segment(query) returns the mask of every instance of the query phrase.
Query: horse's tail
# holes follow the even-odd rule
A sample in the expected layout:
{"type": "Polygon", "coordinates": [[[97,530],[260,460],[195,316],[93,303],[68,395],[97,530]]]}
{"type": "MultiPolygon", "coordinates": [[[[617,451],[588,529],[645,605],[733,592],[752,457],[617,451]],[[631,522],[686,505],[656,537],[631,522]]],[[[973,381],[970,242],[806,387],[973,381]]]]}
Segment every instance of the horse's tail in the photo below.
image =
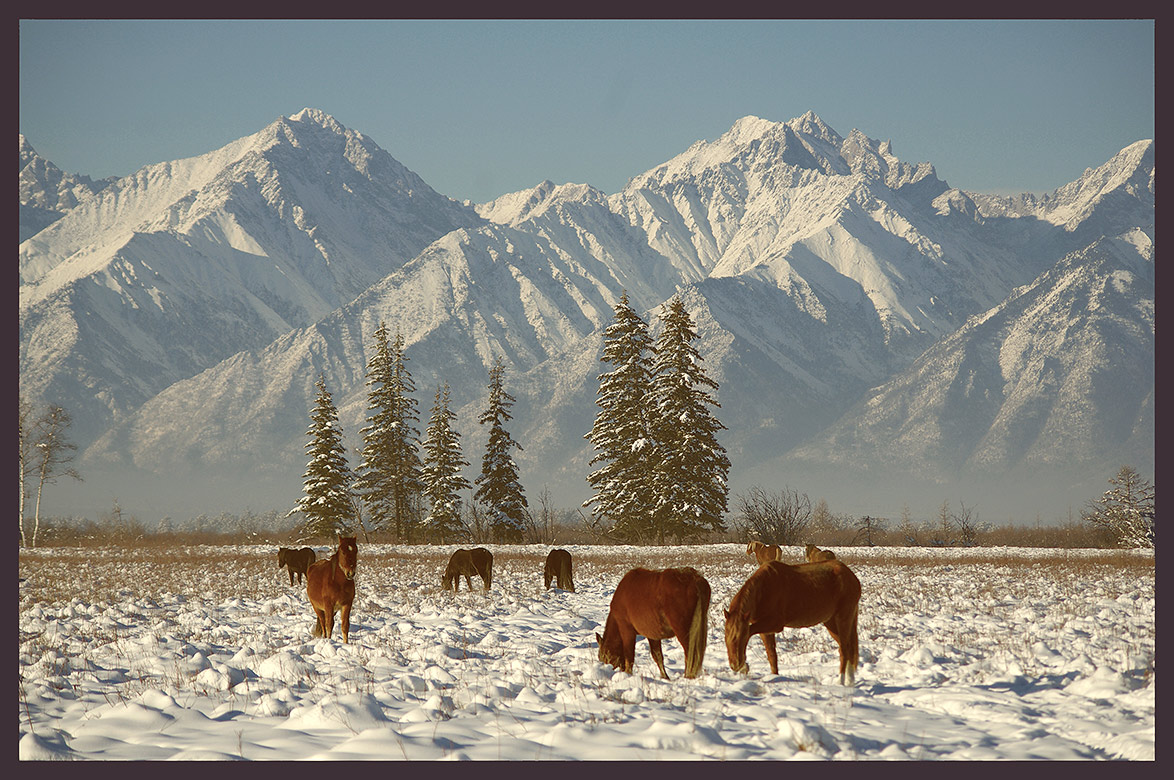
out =
{"type": "Polygon", "coordinates": [[[698,576],[696,580],[697,597],[694,612],[689,631],[685,678],[692,678],[696,677],[701,673],[708,634],[708,617],[711,595],[711,589],[709,583],[702,577],[698,576]]]}
{"type": "Polygon", "coordinates": [[[859,606],[857,602],[853,607],[844,639],[847,643],[846,660],[848,685],[854,682],[859,660],[858,627],[858,616],[859,606]]]}

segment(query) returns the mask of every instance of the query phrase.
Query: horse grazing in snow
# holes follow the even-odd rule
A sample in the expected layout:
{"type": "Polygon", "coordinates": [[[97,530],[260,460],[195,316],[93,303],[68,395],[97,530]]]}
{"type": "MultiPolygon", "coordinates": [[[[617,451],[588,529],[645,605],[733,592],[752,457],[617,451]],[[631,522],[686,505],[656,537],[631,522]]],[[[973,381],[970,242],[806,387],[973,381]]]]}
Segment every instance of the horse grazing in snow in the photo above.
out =
{"type": "Polygon", "coordinates": [[[823,624],[839,646],[841,684],[853,685],[859,656],[857,626],[861,585],[854,573],[840,560],[792,565],[775,560],[760,566],[747,580],[731,600],[729,608],[725,610],[725,638],[730,666],[735,672],[747,673],[746,648],[752,634],[760,634],[772,673],[779,674],[775,635],[787,627],[799,628],[823,624]]]}
{"type": "Polygon", "coordinates": [[[309,566],[316,561],[316,555],[313,549],[309,547],[298,549],[280,547],[278,551],[278,568],[287,567],[290,580],[290,586],[294,584],[295,573],[299,583],[302,582],[309,566]]]}
{"type": "Polygon", "coordinates": [[[544,576],[545,588],[549,590],[552,580],[556,582],[557,587],[574,593],[575,589],[572,577],[572,561],[571,554],[565,549],[553,549],[547,556],[544,567],[544,576]]]}
{"type": "Polygon", "coordinates": [[[599,645],[599,661],[631,674],[634,665],[636,636],[641,635],[647,637],[651,654],[664,679],[668,679],[663,660],[661,640],[676,637],[681,644],[685,655],[685,678],[695,678],[701,671],[706,646],[708,614],[711,594],[710,585],[702,575],[690,566],[656,571],[640,568],[630,570],[620,581],[613,595],[603,635],[596,634],[599,645]]]}
{"type": "Polygon", "coordinates": [[[469,590],[472,589],[471,576],[480,576],[484,584],[484,590],[491,588],[493,555],[487,549],[479,547],[470,550],[464,549],[457,549],[452,555],[442,576],[442,589],[459,591],[460,576],[464,576],[469,590]]]}

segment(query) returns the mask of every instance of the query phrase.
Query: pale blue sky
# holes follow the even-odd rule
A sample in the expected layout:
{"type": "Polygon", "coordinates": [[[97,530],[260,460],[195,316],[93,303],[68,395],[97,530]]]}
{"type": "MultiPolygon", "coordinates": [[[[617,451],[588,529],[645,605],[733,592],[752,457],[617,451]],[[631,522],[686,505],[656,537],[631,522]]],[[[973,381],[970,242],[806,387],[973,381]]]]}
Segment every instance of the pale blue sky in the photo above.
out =
{"type": "Polygon", "coordinates": [[[129,174],[146,164],[204,154],[307,106],[324,110],[348,127],[362,132],[446,196],[481,201],[543,181],[589,183],[608,193],[702,139],[714,139],[745,114],[783,122],[812,109],[843,136],[855,128],[878,140],[892,139],[895,153],[906,162],[931,162],[950,185],[978,192],[1047,192],[1065,184],[1134,141],[1154,137],[1154,20],[1064,21],[233,21],[21,20],[19,129],[40,154],[68,172],[100,177],[129,174]]]}

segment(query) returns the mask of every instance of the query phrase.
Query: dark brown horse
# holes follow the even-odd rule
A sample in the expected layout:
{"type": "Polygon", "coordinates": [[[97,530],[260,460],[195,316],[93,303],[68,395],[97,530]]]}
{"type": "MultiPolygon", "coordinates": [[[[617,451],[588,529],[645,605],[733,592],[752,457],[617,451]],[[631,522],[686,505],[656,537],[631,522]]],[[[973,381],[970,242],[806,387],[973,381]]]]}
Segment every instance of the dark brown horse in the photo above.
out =
{"type": "Polygon", "coordinates": [[[634,666],[636,637],[640,635],[647,637],[651,654],[664,679],[668,679],[663,660],[661,640],[676,637],[682,645],[685,657],[685,678],[694,678],[701,672],[707,640],[708,612],[711,594],[710,585],[702,575],[690,566],[655,571],[641,568],[631,569],[620,581],[613,595],[603,635],[596,634],[599,645],[599,661],[631,674],[634,666]]]}
{"type": "Polygon", "coordinates": [[[557,587],[574,593],[575,589],[572,577],[572,561],[571,554],[565,549],[555,549],[550,551],[545,561],[544,574],[545,588],[549,590],[552,580],[556,582],[557,587]]]}
{"type": "Polygon", "coordinates": [[[355,593],[355,576],[357,561],[357,537],[338,535],[338,547],[330,558],[311,564],[306,575],[307,594],[318,621],[312,635],[332,638],[335,613],[339,610],[340,622],[344,644],[349,642],[349,620],[355,593]]]}
{"type": "Polygon", "coordinates": [[[747,549],[747,554],[756,558],[759,565],[774,560],[782,560],[782,551],[780,547],[776,545],[767,545],[760,541],[754,540],[749,543],[747,549]]]}
{"type": "Polygon", "coordinates": [[[841,684],[853,685],[858,659],[857,622],[861,585],[854,573],[840,560],[793,565],[777,561],[762,565],[752,574],[733,598],[725,613],[725,636],[730,666],[736,672],[747,672],[746,650],[749,638],[760,633],[772,673],[779,674],[775,635],[787,627],[808,627],[823,623],[839,647],[841,684]]]}
{"type": "Polygon", "coordinates": [[[316,561],[316,555],[313,549],[309,547],[305,547],[298,549],[280,547],[278,551],[278,561],[279,569],[287,566],[290,579],[290,585],[294,584],[295,573],[300,584],[309,566],[316,561]]]}
{"type": "Polygon", "coordinates": [[[814,562],[832,560],[836,558],[834,552],[827,550],[822,550],[813,544],[807,544],[805,550],[805,557],[808,562],[814,562]]]}
{"type": "Polygon", "coordinates": [[[492,570],[493,556],[486,548],[478,547],[470,550],[458,549],[452,554],[442,577],[442,589],[459,591],[460,576],[464,576],[468,589],[472,591],[471,576],[480,576],[484,584],[484,590],[490,589],[492,580],[492,570]]]}

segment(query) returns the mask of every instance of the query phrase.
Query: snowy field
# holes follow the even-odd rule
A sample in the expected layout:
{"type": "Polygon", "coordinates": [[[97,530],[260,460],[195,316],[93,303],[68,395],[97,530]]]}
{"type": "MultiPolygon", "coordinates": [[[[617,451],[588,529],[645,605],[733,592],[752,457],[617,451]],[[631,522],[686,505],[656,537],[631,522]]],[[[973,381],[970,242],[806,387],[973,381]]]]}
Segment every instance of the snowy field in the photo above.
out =
{"type": "MultiPolygon", "coordinates": [[[[572,546],[576,593],[543,589],[542,565],[549,547],[487,545],[496,556],[492,590],[453,593],[438,585],[452,547],[361,545],[350,644],[311,637],[313,619],[304,590],[276,568],[276,546],[20,551],[18,751],[21,759],[737,760],[1155,759],[1155,578],[1153,553],[1006,548],[963,550],[838,548],[864,586],[859,624],[861,663],[854,688],[839,686],[836,646],[824,628],[788,629],[779,639],[779,676],[771,675],[760,639],[751,638],[748,677],[732,673],[726,658],[722,609],[755,567],[739,545],[641,548],[572,546]],[[670,680],[661,680],[642,637],[638,643],[634,675],[598,663],[595,631],[602,632],[612,591],[625,570],[635,566],[695,566],[713,587],[704,675],[687,681],[679,642],[663,642],[670,680]]],[[[797,563],[803,550],[784,547],[784,560],[797,563]]]]}

